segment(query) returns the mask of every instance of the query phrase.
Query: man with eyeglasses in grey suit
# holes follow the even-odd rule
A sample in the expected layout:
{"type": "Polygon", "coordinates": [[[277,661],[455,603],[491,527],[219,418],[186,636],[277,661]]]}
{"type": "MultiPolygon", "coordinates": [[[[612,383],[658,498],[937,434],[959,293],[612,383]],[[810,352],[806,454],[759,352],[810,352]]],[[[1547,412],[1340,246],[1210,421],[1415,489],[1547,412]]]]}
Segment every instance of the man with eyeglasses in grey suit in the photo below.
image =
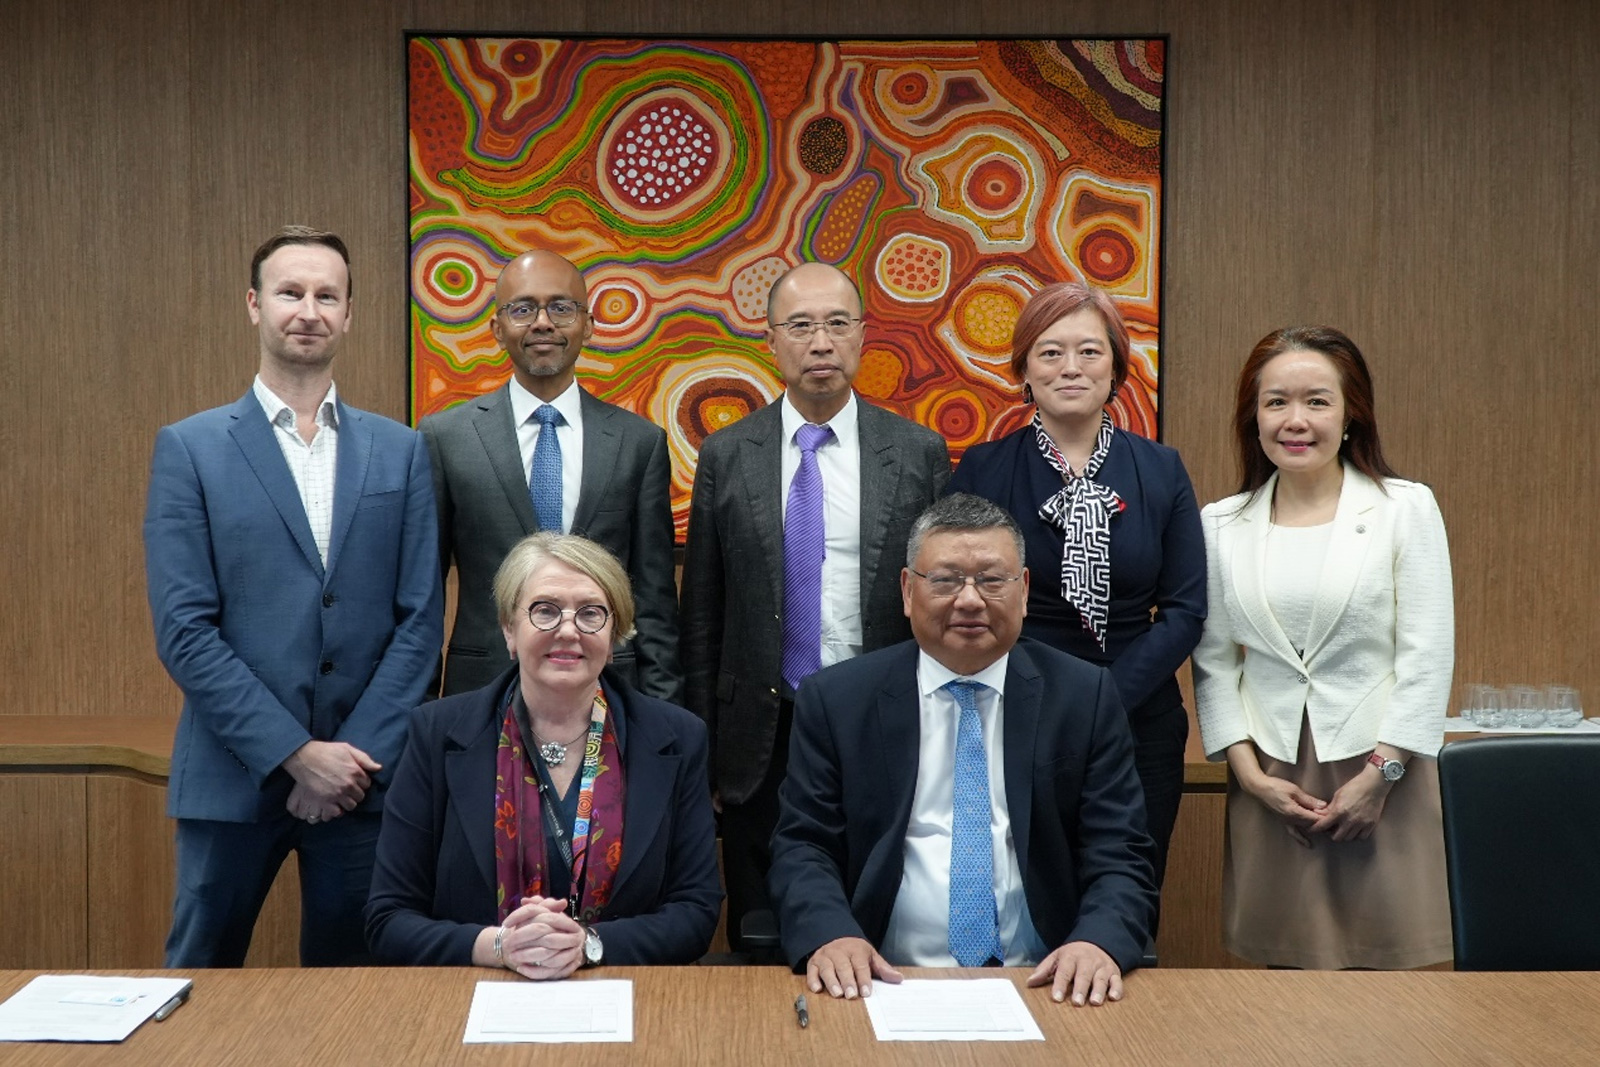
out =
{"type": "Polygon", "coordinates": [[[769,908],[766,879],[779,785],[785,776],[794,689],[818,668],[900,642],[910,635],[899,592],[899,566],[913,520],[938,496],[951,473],[946,445],[938,434],[858,398],[853,391],[864,341],[863,302],[850,277],[831,265],[807,262],[780,276],[769,294],[767,341],[787,390],[780,399],[706,438],[700,449],[690,514],[681,597],[687,706],[706,721],[711,734],[714,799],[720,805],[729,946],[741,951],[743,916],[769,908]]]}
{"type": "Polygon", "coordinates": [[[457,608],[445,658],[442,691],[446,696],[486,686],[505,669],[504,646],[492,593],[493,575],[511,548],[526,535],[543,529],[581,535],[608,548],[626,568],[638,606],[636,637],[616,650],[615,661],[624,678],[649,695],[681,704],[682,682],[677,656],[677,616],[669,454],[664,430],[643,418],[592,396],[577,383],[574,365],[593,330],[584,278],[575,265],[555,253],[534,249],[511,260],[497,280],[491,330],[511,360],[513,376],[502,388],[423,419],[419,427],[430,451],[439,516],[441,572],[456,564],[459,586],[457,608]]]}

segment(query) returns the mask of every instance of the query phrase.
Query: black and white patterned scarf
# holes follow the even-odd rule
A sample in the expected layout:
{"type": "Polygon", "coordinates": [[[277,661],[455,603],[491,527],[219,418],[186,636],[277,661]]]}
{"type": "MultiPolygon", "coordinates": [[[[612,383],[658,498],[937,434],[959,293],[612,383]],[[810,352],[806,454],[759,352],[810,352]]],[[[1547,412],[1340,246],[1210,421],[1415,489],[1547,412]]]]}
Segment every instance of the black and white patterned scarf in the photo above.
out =
{"type": "Polygon", "coordinates": [[[1049,465],[1062,475],[1064,487],[1041,504],[1039,517],[1064,533],[1061,584],[1062,596],[1077,609],[1085,627],[1093,634],[1102,651],[1105,647],[1110,589],[1109,543],[1109,521],[1127,507],[1124,501],[1111,489],[1093,480],[1107,456],[1114,435],[1110,416],[1103,413],[1096,445],[1081,474],[1074,472],[1051,440],[1037,411],[1032,422],[1038,447],[1049,465]]]}

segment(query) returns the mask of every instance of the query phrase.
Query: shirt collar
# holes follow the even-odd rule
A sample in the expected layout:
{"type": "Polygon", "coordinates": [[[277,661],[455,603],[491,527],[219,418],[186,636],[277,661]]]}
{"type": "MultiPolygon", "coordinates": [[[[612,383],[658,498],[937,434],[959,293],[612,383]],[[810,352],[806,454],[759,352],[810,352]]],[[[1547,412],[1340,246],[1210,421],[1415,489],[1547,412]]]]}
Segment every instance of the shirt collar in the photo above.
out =
{"type": "Polygon", "coordinates": [[[962,675],[955,673],[924,650],[920,650],[917,670],[919,689],[925,699],[950,682],[959,679],[977,682],[1003,695],[1009,651],[983,670],[969,675],[962,675]]]}
{"type": "MultiPolygon", "coordinates": [[[[856,397],[853,390],[849,393],[845,406],[825,423],[833,430],[834,438],[842,448],[853,449],[857,446],[858,410],[856,397]]],[[[783,439],[786,444],[793,444],[799,429],[808,421],[795,408],[786,390],[781,401],[783,439]]]]}
{"type": "MultiPolygon", "coordinates": [[[[535,410],[547,402],[528,391],[513,374],[509,382],[509,393],[515,426],[521,426],[531,418],[535,410]]],[[[575,377],[567,388],[552,401],[547,401],[560,412],[568,426],[578,427],[581,422],[581,389],[575,377]]]]}
{"type": "MultiPolygon", "coordinates": [[[[297,418],[292,408],[267,387],[258,373],[253,382],[253,392],[271,423],[293,430],[297,429],[297,418]]],[[[318,407],[315,419],[316,426],[338,428],[338,415],[336,385],[331,380],[328,390],[318,407]]]]}

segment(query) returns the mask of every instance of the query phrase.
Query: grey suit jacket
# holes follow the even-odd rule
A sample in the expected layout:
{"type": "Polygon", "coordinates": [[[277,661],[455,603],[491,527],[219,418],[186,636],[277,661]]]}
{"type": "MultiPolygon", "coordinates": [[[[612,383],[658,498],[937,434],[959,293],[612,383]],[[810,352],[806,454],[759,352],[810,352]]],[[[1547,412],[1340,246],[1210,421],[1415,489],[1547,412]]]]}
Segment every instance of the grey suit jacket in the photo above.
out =
{"type": "MultiPolygon", "coordinates": [[[[782,421],[780,400],[707,437],[700,450],[692,500],[681,594],[683,629],[680,649],[685,671],[688,707],[707,722],[712,741],[712,782],[725,803],[742,803],[754,793],[766,775],[773,751],[784,683],[781,676],[783,545],[781,486],[782,421]]],[[[860,592],[863,651],[887,647],[911,636],[898,585],[912,522],[939,495],[950,474],[948,451],[940,435],[858,398],[861,463],[861,557],[860,592]]]]}
{"type": "MultiPolygon", "coordinates": [[[[441,573],[447,573],[452,557],[458,569],[459,597],[444,666],[443,692],[446,696],[483,687],[503,672],[508,660],[492,594],[493,577],[504,557],[521,538],[540,529],[527,488],[507,386],[423,419],[419,426],[431,456],[439,518],[441,573]]],[[[616,664],[625,678],[649,695],[681,704],[682,681],[677,658],[677,616],[669,457],[665,432],[651,422],[582,391],[581,401],[584,422],[582,480],[571,532],[594,540],[614,553],[628,572],[638,608],[635,639],[616,649],[616,664]]]]}

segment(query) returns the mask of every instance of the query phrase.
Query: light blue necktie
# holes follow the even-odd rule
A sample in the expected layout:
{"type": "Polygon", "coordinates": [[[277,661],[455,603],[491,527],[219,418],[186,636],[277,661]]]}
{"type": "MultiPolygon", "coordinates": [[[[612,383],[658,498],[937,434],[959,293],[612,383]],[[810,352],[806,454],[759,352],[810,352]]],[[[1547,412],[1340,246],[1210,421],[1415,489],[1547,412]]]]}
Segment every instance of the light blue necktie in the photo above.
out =
{"type": "Polygon", "coordinates": [[[553,405],[545,404],[535,409],[534,416],[541,428],[536,441],[530,470],[529,489],[533,507],[541,530],[561,532],[563,506],[561,449],[555,428],[564,422],[563,416],[553,405]]]}
{"type": "Polygon", "coordinates": [[[957,679],[946,684],[960,708],[954,766],[948,944],[951,953],[962,967],[981,967],[993,959],[1005,959],[999,940],[997,906],[993,885],[994,854],[988,769],[976,697],[981,684],[957,679]]]}

